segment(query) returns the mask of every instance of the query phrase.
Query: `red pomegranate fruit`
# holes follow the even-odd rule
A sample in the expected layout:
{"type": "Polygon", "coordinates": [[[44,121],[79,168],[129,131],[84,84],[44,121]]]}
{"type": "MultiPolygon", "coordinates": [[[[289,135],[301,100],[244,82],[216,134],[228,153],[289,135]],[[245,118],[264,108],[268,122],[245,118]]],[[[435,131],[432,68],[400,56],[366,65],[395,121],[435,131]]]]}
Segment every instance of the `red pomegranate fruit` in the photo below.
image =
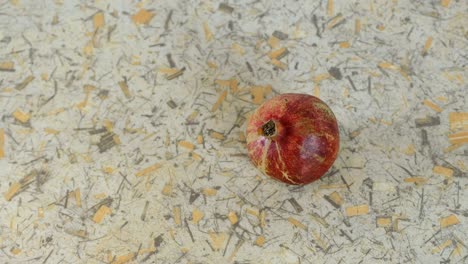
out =
{"type": "Polygon", "coordinates": [[[254,112],[249,121],[246,128],[248,154],[254,165],[266,174],[280,181],[290,184],[307,184],[316,180],[325,174],[336,160],[339,148],[339,131],[337,121],[332,111],[322,100],[310,95],[289,93],[276,96],[266,101],[254,112]]]}

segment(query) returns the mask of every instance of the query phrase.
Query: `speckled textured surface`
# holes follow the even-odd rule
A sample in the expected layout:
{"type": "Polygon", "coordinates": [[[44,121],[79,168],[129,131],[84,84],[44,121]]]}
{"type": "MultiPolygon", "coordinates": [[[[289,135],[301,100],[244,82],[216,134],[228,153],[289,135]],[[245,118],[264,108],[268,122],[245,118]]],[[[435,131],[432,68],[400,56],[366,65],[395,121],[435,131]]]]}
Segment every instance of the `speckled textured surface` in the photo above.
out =
{"type": "Polygon", "coordinates": [[[0,193],[0,259],[2,263],[437,263],[468,263],[468,148],[467,1],[431,1],[230,1],[223,4],[212,1],[38,1],[12,0],[0,2],[0,193]],[[267,98],[283,92],[300,92],[316,95],[329,104],[339,120],[342,140],[339,158],[326,177],[308,186],[288,186],[269,179],[253,167],[246,156],[244,131],[246,121],[253,110],[267,98]]]}

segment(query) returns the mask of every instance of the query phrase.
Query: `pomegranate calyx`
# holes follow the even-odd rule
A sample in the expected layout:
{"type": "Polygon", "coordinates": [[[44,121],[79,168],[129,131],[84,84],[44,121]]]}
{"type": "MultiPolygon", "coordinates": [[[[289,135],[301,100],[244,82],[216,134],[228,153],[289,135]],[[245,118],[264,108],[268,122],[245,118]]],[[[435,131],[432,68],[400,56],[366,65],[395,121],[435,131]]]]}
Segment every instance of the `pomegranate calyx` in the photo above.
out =
{"type": "Polygon", "coordinates": [[[261,130],[263,135],[267,137],[271,138],[275,137],[277,133],[277,129],[275,121],[271,120],[269,120],[269,121],[262,125],[261,130]]]}

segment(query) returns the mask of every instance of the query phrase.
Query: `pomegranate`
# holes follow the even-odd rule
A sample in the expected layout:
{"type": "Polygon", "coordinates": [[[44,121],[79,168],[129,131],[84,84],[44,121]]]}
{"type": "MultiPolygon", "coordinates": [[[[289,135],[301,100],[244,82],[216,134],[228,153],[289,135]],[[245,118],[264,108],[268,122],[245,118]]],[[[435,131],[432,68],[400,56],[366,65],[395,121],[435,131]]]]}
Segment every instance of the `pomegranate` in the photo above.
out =
{"type": "Polygon", "coordinates": [[[339,148],[339,131],[337,121],[331,109],[322,101],[316,97],[310,95],[289,93],[276,96],[264,102],[253,114],[248,122],[246,131],[248,154],[253,163],[264,173],[280,181],[290,184],[305,184],[315,181],[325,174],[336,160],[339,148]]]}

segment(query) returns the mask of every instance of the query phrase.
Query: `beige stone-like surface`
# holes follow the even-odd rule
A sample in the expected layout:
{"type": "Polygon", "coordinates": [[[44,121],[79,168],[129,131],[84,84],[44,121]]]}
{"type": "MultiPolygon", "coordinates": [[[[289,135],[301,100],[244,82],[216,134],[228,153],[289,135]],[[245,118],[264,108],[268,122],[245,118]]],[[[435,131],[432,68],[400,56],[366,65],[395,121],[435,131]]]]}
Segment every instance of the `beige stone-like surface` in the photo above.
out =
{"type": "Polygon", "coordinates": [[[230,1],[223,4],[213,1],[63,1],[4,0],[0,7],[0,263],[450,263],[466,263],[468,259],[468,106],[467,97],[468,3],[462,0],[422,1],[384,0],[344,1],[230,1]],[[326,177],[307,186],[288,186],[269,179],[253,167],[246,156],[244,131],[246,121],[254,109],[266,99],[283,92],[298,92],[316,95],[329,104],[339,120],[342,140],[339,158],[326,177]]]}

